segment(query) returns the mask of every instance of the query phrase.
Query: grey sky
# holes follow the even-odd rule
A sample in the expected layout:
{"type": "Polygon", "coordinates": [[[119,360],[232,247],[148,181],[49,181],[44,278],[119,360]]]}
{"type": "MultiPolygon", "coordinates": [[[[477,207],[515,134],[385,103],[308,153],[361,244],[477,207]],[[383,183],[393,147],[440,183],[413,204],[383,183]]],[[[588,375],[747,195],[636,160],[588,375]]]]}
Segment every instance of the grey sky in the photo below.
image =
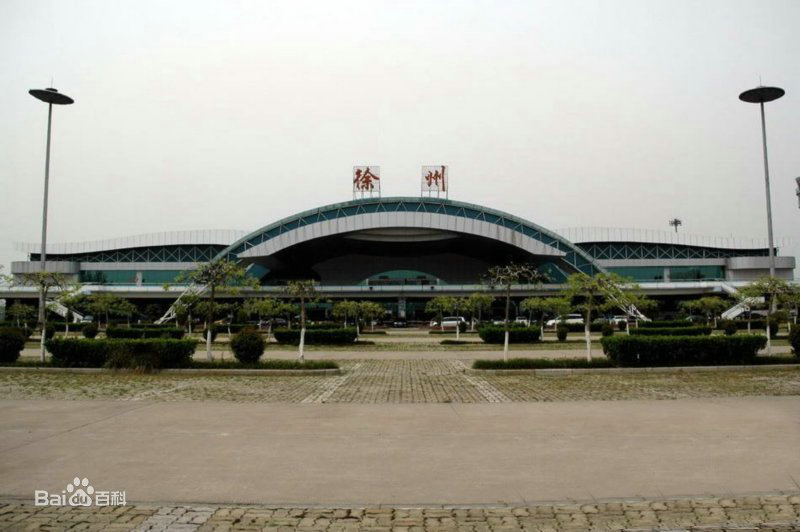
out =
{"type": "Polygon", "coordinates": [[[766,108],[776,236],[800,238],[800,212],[794,192],[794,177],[800,176],[800,69],[797,62],[800,1],[404,2],[13,1],[0,2],[0,265],[25,258],[12,250],[12,241],[39,241],[47,106],[29,96],[26,90],[54,85],[77,100],[74,106],[55,109],[49,242],[87,240],[169,230],[215,228],[254,229],[298,211],[351,198],[350,174],[353,164],[381,165],[384,195],[418,195],[421,164],[450,164],[452,198],[500,208],[547,227],[604,226],[668,229],[668,218],[683,218],[683,231],[699,234],[763,238],[766,228],[758,107],[737,100],[741,91],[762,83],[782,86],[788,95],[766,108]]]}

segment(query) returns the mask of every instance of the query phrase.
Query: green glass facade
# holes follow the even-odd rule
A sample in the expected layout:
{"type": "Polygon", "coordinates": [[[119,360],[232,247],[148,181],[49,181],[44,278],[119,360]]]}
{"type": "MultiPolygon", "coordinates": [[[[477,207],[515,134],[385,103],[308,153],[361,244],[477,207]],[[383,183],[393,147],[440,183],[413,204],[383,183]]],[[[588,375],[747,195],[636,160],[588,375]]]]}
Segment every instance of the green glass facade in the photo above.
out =
{"type": "Polygon", "coordinates": [[[623,277],[632,279],[637,282],[651,282],[664,281],[664,267],[636,266],[638,267],[608,267],[607,270],[611,273],[615,273],[623,277]]]}
{"type": "Polygon", "coordinates": [[[112,284],[137,284],[137,273],[141,273],[141,284],[146,285],[161,285],[165,283],[175,283],[178,277],[182,272],[178,270],[85,270],[80,272],[80,282],[85,283],[112,284]]]}

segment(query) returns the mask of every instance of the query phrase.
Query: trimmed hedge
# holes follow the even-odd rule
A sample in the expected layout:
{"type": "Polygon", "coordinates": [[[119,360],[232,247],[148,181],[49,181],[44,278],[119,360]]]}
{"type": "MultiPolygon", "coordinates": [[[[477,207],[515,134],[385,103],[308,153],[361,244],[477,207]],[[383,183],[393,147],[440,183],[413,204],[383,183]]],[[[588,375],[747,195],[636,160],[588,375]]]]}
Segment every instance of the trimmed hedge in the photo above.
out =
{"type": "Polygon", "coordinates": [[[60,367],[103,367],[117,369],[132,369],[148,371],[166,368],[185,367],[191,360],[196,348],[196,342],[192,340],[158,339],[104,339],[100,340],[57,338],[46,342],[47,349],[52,355],[52,365],[60,367]]]}
{"type": "Polygon", "coordinates": [[[766,346],[766,337],[761,335],[711,336],[634,336],[622,335],[600,339],[604,352],[614,365],[626,367],[635,366],[685,366],[753,364],[759,350],[766,346]]]}
{"type": "MultiPolygon", "coordinates": [[[[585,324],[565,323],[559,323],[556,327],[562,326],[566,327],[569,332],[585,332],[585,324]]],[[[602,332],[603,326],[606,324],[598,322],[599,323],[590,323],[590,332],[602,332]]]]}
{"type": "MultiPolygon", "coordinates": [[[[532,343],[540,341],[540,327],[509,326],[509,343],[532,343]]],[[[496,344],[500,344],[504,343],[505,330],[503,326],[495,325],[488,325],[477,328],[479,336],[485,343],[496,344]]]]}
{"type": "Polygon", "coordinates": [[[90,339],[94,339],[97,335],[99,331],[99,326],[95,323],[88,323],[83,326],[81,330],[84,337],[90,339]]]}
{"type": "Polygon", "coordinates": [[[335,361],[329,360],[307,360],[303,361],[297,360],[267,359],[269,360],[262,360],[256,363],[248,364],[228,360],[224,361],[216,361],[194,360],[189,363],[187,367],[199,369],[262,369],[285,370],[312,370],[339,369],[338,365],[335,361]]]}
{"type": "Polygon", "coordinates": [[[181,328],[142,328],[108,327],[106,330],[106,336],[110,338],[135,339],[163,338],[168,339],[179,339],[183,338],[185,331],[181,328]]]}
{"type": "Polygon", "coordinates": [[[480,359],[473,362],[472,369],[491,370],[518,369],[550,369],[573,368],[606,368],[611,367],[610,361],[602,359],[594,359],[590,362],[584,358],[552,359],[513,358],[506,361],[500,360],[494,360],[480,359]]]}
{"type": "Polygon", "coordinates": [[[238,361],[245,364],[252,364],[257,362],[263,353],[265,348],[265,342],[263,338],[257,331],[249,329],[245,329],[232,336],[231,343],[231,348],[238,361]]]}
{"type": "Polygon", "coordinates": [[[711,334],[713,328],[705,326],[694,326],[690,327],[666,328],[648,328],[638,329],[634,328],[630,329],[630,335],[641,336],[707,336],[711,334]]]}
{"type": "MultiPolygon", "coordinates": [[[[356,341],[356,330],[353,326],[348,328],[328,329],[307,329],[305,333],[305,345],[336,345],[351,344],[356,341]]],[[[298,345],[300,338],[300,329],[277,329],[272,332],[278,343],[285,344],[298,345]]]]}
{"type": "Polygon", "coordinates": [[[21,329],[9,327],[0,328],[0,362],[5,363],[15,363],[19,357],[22,350],[24,349],[26,338],[21,329]]]}
{"type": "Polygon", "coordinates": [[[658,321],[638,321],[638,328],[680,328],[691,327],[695,325],[692,321],[688,320],[662,320],[658,321]]]}
{"type": "MultiPolygon", "coordinates": [[[[730,320],[724,320],[720,319],[717,323],[717,328],[722,330],[727,323],[731,323],[735,324],[738,330],[747,330],[747,320],[742,319],[730,320]]],[[[755,319],[750,322],[751,326],[751,330],[759,330],[764,331],[766,327],[766,320],[762,319],[755,319]]]]}
{"type": "Polygon", "coordinates": [[[800,359],[800,326],[794,325],[789,336],[789,342],[794,351],[794,355],[800,359]]]}

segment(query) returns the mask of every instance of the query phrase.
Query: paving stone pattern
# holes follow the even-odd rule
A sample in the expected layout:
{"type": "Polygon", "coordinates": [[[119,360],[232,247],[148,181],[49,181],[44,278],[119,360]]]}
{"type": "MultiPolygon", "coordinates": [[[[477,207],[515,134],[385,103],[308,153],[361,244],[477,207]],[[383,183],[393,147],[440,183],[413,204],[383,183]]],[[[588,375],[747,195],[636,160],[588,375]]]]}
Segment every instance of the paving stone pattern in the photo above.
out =
{"type": "Polygon", "coordinates": [[[528,374],[502,375],[467,371],[467,362],[453,359],[383,360],[341,360],[342,375],[298,376],[201,376],[195,375],[108,373],[92,375],[26,372],[0,373],[0,398],[17,399],[39,398],[54,399],[104,399],[173,401],[196,400],[215,400],[239,402],[339,403],[464,403],[696,398],[712,397],[800,395],[800,369],[709,372],[683,372],[643,374],[583,374],[552,376],[539,376],[528,374]]]}
{"type": "Polygon", "coordinates": [[[249,530],[282,531],[297,530],[320,531],[384,531],[388,532],[528,530],[535,531],[592,530],[657,531],[800,531],[800,492],[724,498],[716,497],[587,502],[564,504],[541,504],[518,507],[448,507],[404,508],[378,507],[340,508],[245,506],[183,506],[150,504],[113,507],[37,507],[28,503],[12,502],[0,503],[0,530],[107,530],[130,531],[212,531],[249,530]]]}

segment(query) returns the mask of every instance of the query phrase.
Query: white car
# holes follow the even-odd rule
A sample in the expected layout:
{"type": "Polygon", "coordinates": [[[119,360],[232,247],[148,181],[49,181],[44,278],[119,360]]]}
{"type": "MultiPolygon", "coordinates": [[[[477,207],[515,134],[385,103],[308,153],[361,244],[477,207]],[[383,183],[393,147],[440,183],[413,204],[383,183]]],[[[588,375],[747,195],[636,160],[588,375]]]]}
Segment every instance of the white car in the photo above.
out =
{"type": "Polygon", "coordinates": [[[565,315],[560,315],[553,319],[547,321],[546,324],[547,327],[554,327],[558,324],[564,323],[565,324],[582,324],[584,323],[582,315],[578,314],[569,314],[565,315]]]}
{"type": "MultiPolygon", "coordinates": [[[[452,328],[454,329],[459,326],[460,323],[467,323],[464,317],[449,316],[443,318],[441,327],[446,328],[452,328]]],[[[430,327],[440,327],[438,321],[434,320],[430,322],[430,327]]]]}
{"type": "Polygon", "coordinates": [[[526,326],[526,327],[530,325],[530,320],[526,318],[523,316],[518,316],[514,321],[515,324],[520,324],[526,326]]]}
{"type": "Polygon", "coordinates": [[[609,319],[609,322],[612,324],[617,325],[621,323],[626,323],[628,319],[628,317],[624,315],[616,315],[609,319]]]}

